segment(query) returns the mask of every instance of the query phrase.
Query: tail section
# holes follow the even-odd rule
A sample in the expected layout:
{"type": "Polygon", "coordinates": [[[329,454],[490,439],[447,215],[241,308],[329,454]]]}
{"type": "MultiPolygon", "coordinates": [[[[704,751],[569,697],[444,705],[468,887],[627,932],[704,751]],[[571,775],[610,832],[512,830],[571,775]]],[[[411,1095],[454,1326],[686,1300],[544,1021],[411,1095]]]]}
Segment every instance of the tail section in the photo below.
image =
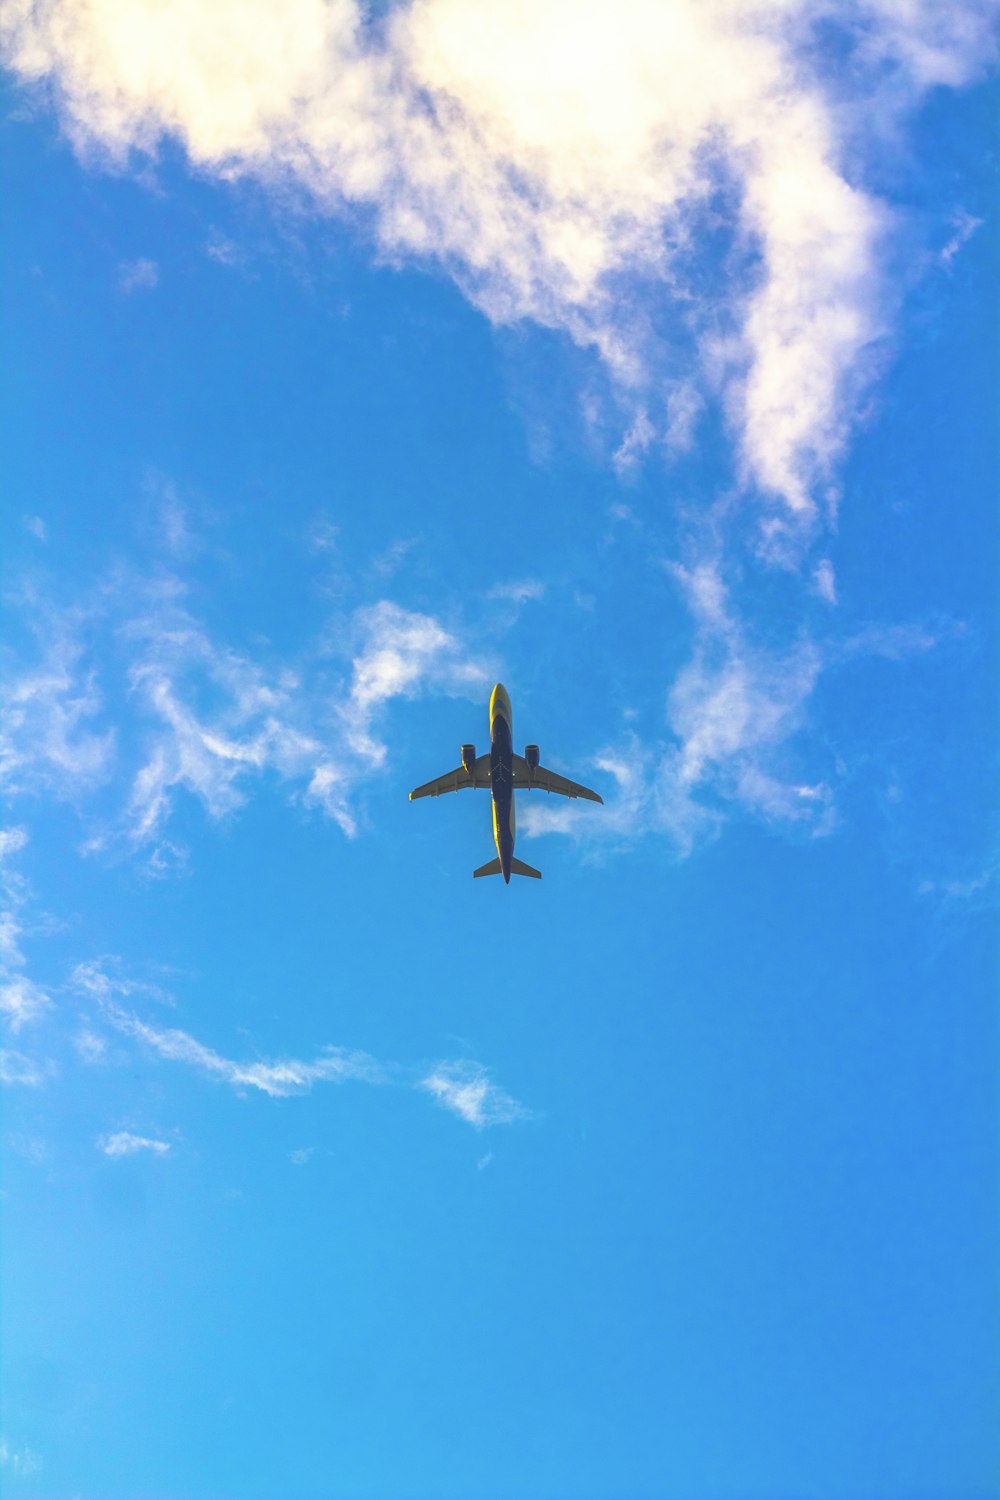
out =
{"type": "MultiPolygon", "coordinates": [[[[541,872],[516,858],[511,859],[511,873],[516,875],[541,879],[541,872]]],[[[473,878],[478,878],[501,874],[502,870],[499,858],[495,858],[473,871],[473,878]]]]}

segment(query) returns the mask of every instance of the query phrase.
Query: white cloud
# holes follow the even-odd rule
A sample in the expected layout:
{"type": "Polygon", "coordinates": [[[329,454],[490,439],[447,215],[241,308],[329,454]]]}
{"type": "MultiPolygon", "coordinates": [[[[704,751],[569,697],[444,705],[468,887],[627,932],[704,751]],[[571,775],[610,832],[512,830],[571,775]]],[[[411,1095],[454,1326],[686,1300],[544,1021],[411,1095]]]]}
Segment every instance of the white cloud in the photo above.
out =
{"type": "Polygon", "coordinates": [[[22,518],[22,523],[25,529],[40,542],[45,543],[48,535],[45,521],[40,517],[32,515],[27,515],[22,518]]]}
{"type": "Polygon", "coordinates": [[[543,599],[546,589],[544,582],[536,579],[524,579],[496,585],[488,591],[487,598],[501,600],[519,605],[531,601],[543,599]]]}
{"type": "Polygon", "coordinates": [[[0,1011],[6,1018],[11,1031],[16,1034],[25,1025],[37,1020],[51,1003],[48,993],[23,974],[17,974],[0,984],[0,1011]]]}
{"type": "Polygon", "coordinates": [[[495,1124],[506,1124],[528,1117],[530,1112],[511,1096],[490,1081],[487,1070],[478,1063],[465,1060],[437,1063],[418,1086],[433,1095],[438,1102],[478,1129],[495,1124]]]}
{"type": "Polygon", "coordinates": [[[665,436],[668,449],[676,453],[685,453],[693,447],[696,425],[706,403],[692,380],[683,380],[675,383],[667,394],[667,423],[665,436]]]}
{"type": "Polygon", "coordinates": [[[817,7],[804,0],[623,0],[614,6],[557,0],[416,0],[372,21],[353,0],[225,0],[200,8],[175,0],[10,0],[5,12],[6,56],[22,80],[50,80],[64,120],[82,152],[103,151],[120,163],[172,135],[201,172],[306,188],[323,212],[366,206],[383,251],[440,259],[473,302],[498,323],[531,318],[599,352],[636,419],[641,410],[683,448],[693,404],[669,406],[681,350],[701,363],[696,395],[721,395],[750,481],[803,517],[811,512],[813,490],[838,454],[890,302],[881,267],[892,218],[860,181],[868,151],[880,151],[905,112],[932,86],[964,84],[992,55],[993,0],[846,0],[817,7]],[[707,292],[698,234],[708,221],[730,232],[719,287],[707,292]]]}
{"type": "Polygon", "coordinates": [[[982,225],[982,220],[962,211],[956,215],[952,222],[954,232],[940,252],[940,260],[949,267],[956,256],[972,236],[982,225]]]}
{"type": "Polygon", "coordinates": [[[22,1084],[28,1086],[39,1086],[54,1074],[54,1065],[49,1061],[39,1062],[18,1051],[10,1049],[0,1049],[0,1082],[8,1084],[22,1084]]]}
{"type": "Polygon", "coordinates": [[[120,960],[113,957],[105,957],[99,960],[81,963],[75,967],[71,976],[71,985],[77,991],[99,1002],[139,998],[153,1001],[162,1005],[173,1005],[173,996],[159,985],[143,980],[134,979],[123,974],[120,960]]]}
{"type": "Polygon", "coordinates": [[[294,1059],[242,1062],[224,1056],[178,1028],[165,1029],[146,1023],[120,1004],[119,997],[145,992],[149,987],[109,973],[102,963],[79,964],[70,980],[75,989],[97,1000],[106,1021],[118,1031],[136,1039],[166,1059],[186,1063],[215,1078],[239,1089],[254,1088],[275,1097],[307,1091],[317,1082],[357,1080],[376,1083],[384,1080],[383,1070],[375,1060],[365,1054],[334,1047],[325,1048],[320,1056],[308,1062],[294,1059]]]}
{"type": "Polygon", "coordinates": [[[835,573],[832,562],[828,559],[822,559],[817,565],[813,574],[813,580],[815,591],[826,603],[834,605],[837,601],[835,573]]]}
{"type": "Polygon", "coordinates": [[[9,1469],[13,1475],[20,1477],[29,1477],[39,1472],[43,1465],[38,1455],[28,1448],[16,1449],[4,1439],[0,1438],[0,1467],[9,1469]]]}
{"type": "Polygon", "coordinates": [[[261,666],[239,652],[215,645],[193,620],[177,610],[132,623],[129,631],[141,644],[141,654],[129,673],[133,688],[157,723],[146,761],[134,778],[127,818],[134,839],[151,838],[168,818],[174,789],[183,786],[200,798],[211,815],[219,818],[239,807],[244,799],[243,785],[253,776],[272,775],[284,780],[305,781],[304,798],[335,819],[349,836],[357,829],[349,794],[362,771],[383,764],[388,750],[373,732],[381,706],[397,695],[411,696],[424,689],[463,693],[483,686],[485,673],[464,657],[459,643],[436,620],[385,600],[356,612],[352,627],[362,646],[352,663],[352,680],[346,692],[338,683],[306,683],[297,669],[261,666]],[[211,713],[193,706],[197,698],[215,700],[211,713]]]}
{"type": "Polygon", "coordinates": [[[645,408],[640,407],[626,433],[620,445],[613,455],[612,462],[619,476],[624,476],[634,469],[639,461],[649,449],[656,436],[656,429],[651,421],[645,408]]]}
{"type": "MultiPolygon", "coordinates": [[[[836,827],[835,757],[810,721],[811,702],[822,676],[861,657],[910,658],[963,638],[963,624],[942,617],[931,621],[867,625],[841,638],[809,635],[803,626],[793,645],[758,640],[736,610],[720,556],[708,552],[687,567],[672,562],[667,569],[682,590],[695,625],[691,657],[677,672],[666,697],[665,737],[638,739],[632,732],[594,758],[591,764],[611,782],[593,777],[607,804],[597,815],[587,805],[521,798],[517,821],[527,834],[563,833],[596,848],[656,831],[667,834],[682,857],[717,834],[728,816],[746,813],[774,827],[794,828],[818,838],[836,827]]],[[[829,604],[836,599],[832,568],[820,564],[814,579],[815,591],[829,604]]],[[[796,580],[786,578],[790,599],[799,599],[796,580]]]]}
{"type": "Polygon", "coordinates": [[[292,1150],[289,1154],[289,1159],[293,1165],[300,1166],[307,1164],[314,1152],[314,1147],[298,1148],[292,1150]]]}
{"type": "Polygon", "coordinates": [[[909,622],[887,624],[870,624],[845,639],[838,647],[838,654],[846,658],[854,656],[876,656],[891,660],[901,660],[911,656],[928,652],[947,642],[959,639],[964,633],[965,627],[961,622],[943,618],[929,623],[909,622]]]}
{"type": "Polygon", "coordinates": [[[107,1055],[107,1044],[104,1038],[87,1028],[83,1028],[74,1038],[74,1045],[78,1054],[85,1063],[92,1064],[100,1063],[107,1055]]]}
{"type": "Polygon", "coordinates": [[[166,1030],[150,1026],[120,1009],[107,1008],[105,1012],[110,1022],[123,1032],[147,1044],[162,1057],[187,1063],[212,1076],[237,1088],[255,1088],[275,1098],[307,1091],[317,1082],[341,1082],[351,1080],[377,1082],[381,1080],[381,1068],[373,1059],[362,1053],[329,1046],[314,1060],[281,1059],[270,1061],[241,1062],[225,1057],[178,1028],[166,1030]]]}
{"type": "Polygon", "coordinates": [[[153,1138],[140,1136],[127,1131],[121,1131],[99,1138],[97,1145],[108,1157],[119,1158],[145,1152],[158,1156],[164,1156],[171,1150],[170,1143],[153,1138]]]}
{"type": "Polygon", "coordinates": [[[48,1145],[42,1138],[19,1133],[6,1136],[4,1144],[33,1166],[41,1166],[50,1159],[50,1151],[48,1145]]]}
{"type": "MultiPolygon", "coordinates": [[[[254,1089],[276,1098],[309,1092],[318,1083],[358,1082],[383,1086],[404,1076],[409,1070],[380,1062],[364,1052],[326,1046],[317,1057],[307,1061],[293,1058],[241,1061],[224,1056],[181,1029],[152,1026],[121,1004],[121,997],[143,992],[144,986],[107,970],[103,962],[78,965],[70,981],[72,988],[96,1001],[105,1022],[121,1034],[133,1038],[165,1059],[183,1063],[239,1091],[254,1089]]],[[[434,1095],[443,1104],[477,1127],[525,1118],[529,1112],[491,1081],[485,1067],[470,1061],[439,1062],[415,1086],[434,1095]]],[[[314,1148],[302,1148],[291,1153],[291,1161],[302,1165],[314,1148]]],[[[32,1077],[17,1080],[35,1082],[41,1079],[32,1077]]]]}
{"type": "Polygon", "coordinates": [[[966,915],[996,909],[1000,904],[1000,853],[995,853],[986,863],[967,870],[960,875],[947,878],[925,879],[919,884],[918,892],[921,896],[935,898],[940,910],[954,914],[963,911],[966,915]]]}
{"type": "Polygon", "coordinates": [[[103,707],[95,672],[86,662],[78,613],[72,612],[63,617],[43,620],[40,660],[23,671],[8,672],[0,696],[0,781],[10,793],[38,789],[69,797],[104,780],[109,772],[113,750],[113,734],[94,732],[89,726],[103,707]]]}
{"type": "Polygon", "coordinates": [[[51,1004],[50,998],[44,989],[24,973],[25,961],[20,945],[23,932],[21,912],[30,894],[28,885],[11,865],[11,859],[23,850],[28,841],[27,830],[22,827],[8,827],[0,830],[0,1012],[6,1019],[10,1031],[15,1034],[25,1025],[37,1020],[51,1004]]]}
{"type": "MultiPolygon", "coordinates": [[[[377,732],[389,701],[428,692],[479,697],[490,683],[489,672],[439,620],[384,599],[355,611],[344,625],[311,643],[293,663],[277,659],[264,642],[252,653],[216,640],[184,606],[185,585],[172,573],[136,578],[121,572],[90,593],[90,602],[59,612],[33,596],[17,601],[41,642],[41,665],[11,670],[0,750],[0,774],[12,794],[43,788],[79,800],[106,782],[114,761],[116,784],[129,788],[118,816],[91,831],[83,847],[90,853],[121,843],[151,851],[149,873],[158,875],[184,861],[185,853],[168,837],[168,824],[179,792],[195,795],[212,818],[222,819],[240,808],[253,786],[278,785],[295,800],[318,809],[352,837],[358,828],[353,798],[357,785],[384,765],[389,751],[377,732]],[[85,726],[99,715],[116,723],[97,734],[85,726]],[[91,656],[102,663],[101,675],[90,663],[91,656]]],[[[184,518],[169,480],[156,476],[155,498],[172,552],[188,544],[184,518]]]]}
{"type": "Polygon", "coordinates": [[[224,266],[231,267],[238,267],[243,263],[244,257],[238,245],[231,239],[215,227],[209,233],[205,246],[205,251],[209,258],[224,266]]]}
{"type": "Polygon", "coordinates": [[[138,258],[132,261],[121,262],[118,269],[118,285],[127,296],[138,290],[152,290],[159,284],[159,269],[156,262],[147,258],[138,258]]]}
{"type": "Polygon", "coordinates": [[[555,807],[522,801],[518,819],[529,834],[560,832],[593,842],[627,840],[654,830],[668,835],[681,857],[717,834],[727,813],[743,811],[774,825],[800,825],[822,834],[833,828],[833,791],[824,781],[789,775],[789,741],[805,727],[807,705],[826,662],[821,648],[806,638],[784,649],[755,645],[734,611],[719,560],[710,555],[687,567],[671,563],[669,571],[682,589],[695,624],[692,656],[676,675],[667,696],[666,725],[670,739],[644,744],[632,734],[597,757],[594,763],[615,785],[598,817],[586,816],[593,810],[573,804],[555,807]]]}
{"type": "Polygon", "coordinates": [[[9,857],[21,851],[26,845],[28,841],[28,834],[26,828],[19,826],[0,828],[0,863],[6,862],[9,857]]]}
{"type": "Polygon", "coordinates": [[[353,661],[353,678],[343,714],[352,751],[378,765],[384,761],[388,748],[373,734],[373,722],[380,707],[395,696],[413,696],[425,687],[454,696],[476,696],[485,691],[491,678],[487,668],[464,655],[459,641],[434,618],[405,609],[387,600],[357,612],[356,623],[362,637],[362,648],[353,661]]]}

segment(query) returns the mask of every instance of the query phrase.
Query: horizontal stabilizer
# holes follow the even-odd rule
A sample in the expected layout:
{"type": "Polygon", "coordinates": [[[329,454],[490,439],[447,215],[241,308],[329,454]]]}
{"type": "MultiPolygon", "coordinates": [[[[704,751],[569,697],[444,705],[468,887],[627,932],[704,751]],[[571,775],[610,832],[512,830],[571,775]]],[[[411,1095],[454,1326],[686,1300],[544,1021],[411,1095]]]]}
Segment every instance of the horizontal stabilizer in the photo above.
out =
{"type": "Polygon", "coordinates": [[[499,874],[501,873],[501,867],[499,857],[492,860],[473,871],[473,877],[477,878],[499,874]]]}
{"type": "Polygon", "coordinates": [[[511,862],[511,873],[517,875],[541,879],[541,872],[520,860],[515,857],[511,862]]]}

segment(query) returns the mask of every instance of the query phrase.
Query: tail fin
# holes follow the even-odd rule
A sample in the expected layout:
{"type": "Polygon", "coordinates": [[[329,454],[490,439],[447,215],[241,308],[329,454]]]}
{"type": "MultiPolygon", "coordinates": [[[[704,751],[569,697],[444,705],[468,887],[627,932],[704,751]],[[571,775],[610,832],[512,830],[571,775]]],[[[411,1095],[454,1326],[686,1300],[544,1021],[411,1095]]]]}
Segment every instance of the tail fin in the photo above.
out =
{"type": "MultiPolygon", "coordinates": [[[[516,858],[512,858],[511,867],[511,874],[541,879],[541,872],[516,858]]],[[[472,872],[473,878],[477,878],[501,874],[501,866],[499,858],[495,858],[472,872]]]]}

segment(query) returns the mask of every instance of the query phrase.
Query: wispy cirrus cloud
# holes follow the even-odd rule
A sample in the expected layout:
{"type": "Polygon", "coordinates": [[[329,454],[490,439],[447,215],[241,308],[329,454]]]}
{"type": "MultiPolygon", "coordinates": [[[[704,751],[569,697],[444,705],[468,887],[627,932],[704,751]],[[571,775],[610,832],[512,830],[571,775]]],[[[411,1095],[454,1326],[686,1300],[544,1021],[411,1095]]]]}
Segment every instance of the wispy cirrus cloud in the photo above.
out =
{"type": "Polygon", "coordinates": [[[118,272],[119,287],[127,296],[137,291],[155,289],[159,282],[159,268],[156,262],[149,258],[141,257],[134,260],[121,263],[118,272]]]}
{"type": "Polygon", "coordinates": [[[362,648],[354,658],[349,695],[342,711],[352,750],[379,765],[386,759],[386,746],[372,734],[374,716],[385,702],[400,696],[413,696],[422,689],[461,696],[478,696],[487,689],[491,677],[486,665],[468,657],[459,641],[435,619],[384,600],[357,612],[356,625],[362,636],[362,648]]]}
{"type": "Polygon", "coordinates": [[[481,697],[489,681],[487,666],[436,618],[385,599],[357,609],[340,628],[304,646],[296,660],[282,661],[262,643],[255,654],[214,638],[187,607],[182,580],[163,573],[147,579],[120,578],[94,592],[92,603],[60,611],[32,598],[20,602],[39,643],[42,664],[10,662],[0,779],[12,794],[48,790],[83,804],[107,783],[112,768],[129,790],[116,815],[103,818],[84,846],[91,851],[118,844],[146,850],[154,875],[183,856],[166,834],[176,798],[181,791],[194,795],[214,819],[239,810],[253,787],[281,785],[291,797],[333,819],[349,837],[357,831],[356,789],[385,763],[388,750],[378,730],[390,701],[427,692],[481,697]]]}
{"type": "Polygon", "coordinates": [[[19,826],[0,829],[0,1015],[4,1016],[10,1031],[16,1034],[26,1025],[40,1018],[52,1003],[47,991],[29,977],[25,971],[25,958],[20,945],[23,931],[21,914],[28,897],[28,886],[10,862],[28,843],[27,829],[19,826]]]}
{"type": "Polygon", "coordinates": [[[47,1010],[51,1003],[48,992],[22,974],[15,974],[0,983],[0,1009],[12,1032],[16,1034],[26,1025],[36,1020],[47,1010]]]}
{"type": "Polygon", "coordinates": [[[490,1080],[488,1071],[480,1064],[466,1060],[437,1063],[418,1086],[431,1094],[439,1104],[478,1129],[491,1125],[511,1123],[529,1117],[530,1111],[490,1080]]]}
{"type": "Polygon", "coordinates": [[[43,1467],[40,1457],[32,1450],[26,1447],[15,1447],[4,1438],[0,1438],[0,1467],[8,1470],[15,1478],[26,1478],[36,1475],[43,1467]]]}
{"type": "MultiPolygon", "coordinates": [[[[477,1128],[508,1123],[529,1116],[530,1112],[491,1080],[482,1064],[463,1060],[439,1062],[427,1075],[402,1064],[382,1063],[365,1052],[333,1046],[325,1047],[318,1056],[307,1060],[291,1058],[240,1060],[226,1056],[180,1028],[168,1028],[145,1021],[124,1003],[148,991],[150,987],[123,974],[118,964],[104,960],[79,964],[70,979],[70,989],[96,1004],[101,1020],[119,1034],[131,1038],[165,1060],[183,1064],[242,1093],[254,1089],[276,1099],[310,1092],[317,1084],[353,1082],[379,1086],[402,1085],[431,1093],[440,1103],[477,1128]]],[[[126,1144],[121,1146],[121,1153],[134,1148],[126,1144]]]]}
{"type": "MultiPolygon", "coordinates": [[[[271,191],[279,214],[289,193],[321,215],[363,214],[378,255],[442,264],[473,304],[499,325],[532,321],[593,352],[605,372],[619,426],[612,462],[625,473],[657,447],[687,452],[712,411],[732,438],[728,478],[760,499],[750,555],[797,569],[834,505],[830,486],[862,392],[878,370],[899,300],[889,274],[900,212],[881,195],[907,116],[931,89],[963,86],[992,62],[997,0],[832,0],[628,0],[612,8],[566,0],[414,0],[374,19],[353,0],[225,1],[199,11],[177,0],[138,0],[126,8],[80,0],[13,0],[2,22],[6,62],[23,81],[44,86],[83,158],[121,165],[180,140],[195,170],[215,179],[254,178],[271,191]]],[[[255,782],[277,780],[353,834],[359,825],[352,788],[387,758],[378,720],[389,700],[423,691],[474,691],[487,676],[440,619],[383,600],[354,616],[351,672],[333,682],[312,664],[265,664],[211,639],[197,623],[159,611],[129,672],[132,693],[147,715],[146,751],[120,822],[129,841],[152,845],[151,868],[171,862],[165,830],[178,791],[191,791],[215,818],[234,811],[255,782]]],[[[708,618],[698,595],[719,559],[711,556],[677,574],[695,623],[692,656],[671,684],[661,750],[641,757],[652,780],[645,791],[634,748],[623,742],[603,757],[620,795],[601,823],[612,835],[632,818],[667,831],[683,850],[715,829],[727,807],[821,833],[833,822],[829,779],[799,771],[787,750],[805,725],[817,682],[832,656],[800,623],[810,599],[838,605],[833,560],[815,555],[784,645],[756,640],[746,607],[729,598],[726,620],[708,618]]],[[[22,674],[10,702],[9,780],[71,787],[107,776],[117,737],[93,731],[102,695],[67,630],[34,676],[22,674]]],[[[529,827],[575,828],[573,809],[530,808],[529,827]]],[[[959,214],[939,258],[949,265],[977,222],[959,214]]],[[[744,523],[718,520],[730,552],[746,546],[744,523]]]]}
{"type": "Polygon", "coordinates": [[[141,1136],[128,1131],[120,1131],[100,1137],[97,1143],[99,1149],[106,1155],[114,1159],[141,1154],[147,1154],[161,1157],[167,1155],[171,1148],[171,1143],[154,1138],[141,1136]]]}
{"type": "Polygon", "coordinates": [[[98,683],[98,673],[84,642],[84,620],[79,609],[58,613],[25,599],[22,612],[34,625],[37,647],[34,659],[15,663],[8,647],[8,666],[0,693],[0,779],[10,792],[41,790],[63,796],[96,786],[108,777],[114,753],[114,735],[109,729],[101,731],[93,727],[104,706],[98,683]]]}
{"type": "Polygon", "coordinates": [[[0,1083],[38,1087],[55,1074],[55,1068],[51,1062],[34,1059],[17,1050],[0,1048],[0,1083]]]}
{"type": "Polygon", "coordinates": [[[654,832],[666,835],[682,858],[716,836],[732,815],[749,816],[769,826],[817,837],[829,834],[837,825],[837,758],[815,721],[814,700],[823,679],[861,659],[879,657],[896,662],[921,656],[963,639],[962,623],[940,617],[922,622],[868,623],[849,631],[807,629],[804,623],[791,645],[778,632],[767,639],[757,637],[736,604],[721,553],[705,551],[692,562],[668,564],[668,570],[688,607],[693,623],[692,651],[666,691],[663,732],[642,740],[631,731],[593,757],[592,765],[612,783],[600,819],[575,805],[523,799],[518,820],[528,834],[563,833],[597,847],[654,832]]]}
{"type": "Polygon", "coordinates": [[[179,1028],[165,1028],[144,1022],[121,1002],[147,990],[147,986],[128,979],[102,961],[78,965],[71,978],[71,987],[98,1002],[103,1019],[121,1034],[134,1038],[165,1059],[188,1064],[203,1073],[238,1089],[252,1088],[278,1098],[307,1090],[317,1082],[341,1082],[353,1079],[368,1082],[383,1082],[383,1071],[375,1060],[360,1052],[331,1047],[313,1060],[284,1059],[243,1062],[224,1056],[179,1028]]]}
{"type": "Polygon", "coordinates": [[[311,654],[296,666],[263,666],[231,648],[220,647],[182,610],[129,623],[128,632],[140,645],[140,655],[130,670],[130,682],[157,723],[146,760],[135,776],[126,818],[133,838],[143,840],[156,832],[168,815],[173,789],[183,786],[197,794],[212,816],[221,817],[243,804],[245,783],[253,777],[268,776],[302,786],[302,800],[322,808],[350,837],[357,829],[349,794],[364,775],[383,764],[388,753],[375,728],[385,705],[394,698],[426,691],[475,695],[487,676],[438,620],[384,599],[354,612],[350,633],[361,645],[352,660],[349,683],[324,654],[311,654]],[[213,704],[211,709],[197,707],[199,700],[213,704]]]}
{"type": "Polygon", "coordinates": [[[660,437],[683,448],[698,400],[722,403],[746,481],[804,518],[837,456],[891,312],[891,284],[884,273],[894,214],[865,182],[865,168],[929,88],[962,86],[993,56],[993,1],[841,0],[818,8],[802,0],[628,0],[612,8],[563,0],[413,0],[373,21],[355,0],[221,1],[207,8],[142,0],[124,7],[73,0],[13,0],[4,13],[5,57],[23,81],[46,81],[78,148],[122,163],[172,137],[182,142],[195,169],[218,178],[255,177],[280,194],[290,184],[326,213],[366,209],[380,250],[442,262],[470,299],[498,324],[530,319],[598,352],[626,407],[635,450],[660,437]],[[707,282],[697,242],[708,224],[729,234],[716,285],[707,282]],[[680,365],[698,372],[678,399],[680,365]]]}

